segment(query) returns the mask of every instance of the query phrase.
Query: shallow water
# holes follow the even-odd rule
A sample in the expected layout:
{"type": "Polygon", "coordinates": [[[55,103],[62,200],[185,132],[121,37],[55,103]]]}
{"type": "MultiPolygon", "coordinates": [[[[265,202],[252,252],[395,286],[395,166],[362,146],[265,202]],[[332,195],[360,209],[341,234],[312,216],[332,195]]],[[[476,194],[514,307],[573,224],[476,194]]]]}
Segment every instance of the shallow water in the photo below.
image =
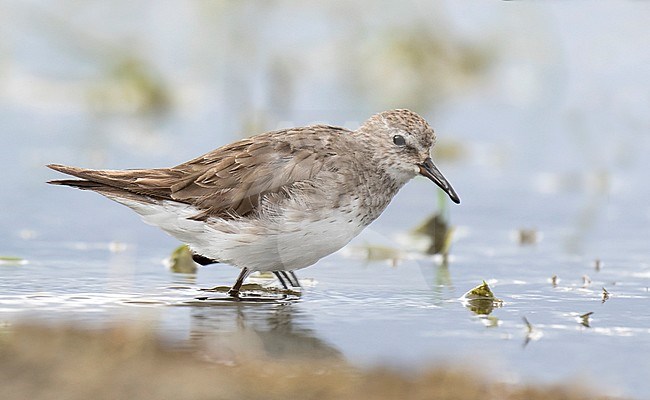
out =
{"type": "MultiPolygon", "coordinates": [[[[299,273],[305,287],[301,299],[265,302],[223,302],[224,295],[199,290],[233,282],[238,271],[223,265],[201,267],[196,275],[173,274],[164,267],[161,259],[173,249],[165,235],[145,226],[146,235],[161,242],[114,243],[23,240],[13,254],[34,254],[25,265],[0,265],[0,316],[5,323],[29,318],[49,322],[72,321],[98,327],[115,320],[149,324],[177,346],[207,345],[214,350],[213,358],[223,361],[244,353],[276,357],[341,357],[360,365],[387,364],[401,369],[441,363],[469,365],[499,379],[511,381],[577,381],[616,393],[641,395],[650,389],[645,378],[650,372],[645,350],[650,349],[650,316],[646,310],[650,295],[650,267],[638,253],[600,250],[600,270],[595,268],[595,257],[569,255],[557,251],[564,240],[560,230],[539,230],[544,237],[538,244],[520,245],[509,230],[472,227],[459,223],[448,266],[442,265],[442,258],[404,251],[398,261],[364,261],[364,248],[368,243],[405,248],[409,241],[403,235],[414,224],[397,225],[395,216],[426,207],[434,188],[423,180],[414,182],[395,201],[387,215],[344,250],[299,273]],[[487,315],[479,315],[464,306],[459,297],[485,279],[504,304],[487,315]],[[586,327],[580,316],[593,311],[586,327]],[[603,302],[603,287],[610,295],[603,302]],[[219,300],[196,300],[208,296],[219,300]],[[550,277],[558,276],[554,287],[550,277]],[[524,318],[533,326],[528,330],[524,318]]],[[[97,211],[119,206],[99,199],[97,211]]],[[[460,208],[452,213],[459,220],[471,220],[460,208]]],[[[124,220],[137,229],[137,218],[124,220]]],[[[634,242],[635,231],[628,240],[616,238],[623,243],[634,242]]],[[[65,236],[76,237],[79,233],[69,229],[65,236]]],[[[93,195],[73,192],[85,198],[93,195]]]]}
{"type": "MultiPolygon", "coordinates": [[[[438,209],[437,188],[425,179],[415,179],[401,191],[382,217],[343,250],[298,273],[305,287],[301,298],[266,302],[230,302],[200,289],[232,284],[238,271],[223,265],[201,267],[196,275],[171,274],[162,263],[179,243],[143,223],[129,210],[97,195],[43,184],[59,176],[42,166],[52,162],[111,168],[171,166],[246,134],[285,126],[321,122],[353,126],[381,106],[405,106],[350,88],[350,81],[371,73],[360,67],[350,75],[349,65],[334,65],[331,48],[352,56],[358,48],[367,50],[364,31],[349,28],[343,44],[327,19],[336,11],[278,5],[280,11],[268,16],[236,4],[215,20],[195,20],[191,11],[160,8],[153,2],[142,9],[156,11],[148,22],[126,18],[151,13],[95,10],[61,33],[43,21],[61,23],[41,14],[33,24],[31,6],[2,6],[16,17],[5,20],[3,40],[21,49],[3,70],[0,114],[2,190],[0,197],[0,255],[24,260],[0,260],[0,324],[10,324],[27,319],[49,323],[74,322],[100,327],[118,320],[150,326],[176,346],[208,348],[214,360],[229,361],[244,353],[252,356],[342,358],[359,365],[384,364],[405,370],[438,363],[468,365],[500,380],[538,382],[578,381],[615,394],[646,398],[650,395],[650,312],[650,186],[648,180],[650,146],[647,87],[648,77],[647,6],[595,4],[586,16],[581,4],[519,4],[469,8],[450,2],[434,13],[469,38],[491,37],[500,60],[476,85],[421,107],[439,134],[439,146],[458,146],[461,155],[439,158],[438,165],[463,200],[460,205],[447,204],[446,213],[455,230],[448,263],[420,251],[427,247],[408,233],[438,209]],[[125,30],[144,41],[139,44],[178,101],[164,118],[122,109],[123,104],[88,104],[81,94],[89,76],[112,66],[104,63],[114,51],[97,37],[121,38],[125,30]],[[303,70],[286,72],[294,86],[293,98],[259,100],[284,73],[273,70],[294,46],[308,63],[303,70]],[[459,297],[485,280],[504,305],[480,316],[465,306],[459,297]],[[294,12],[310,27],[300,44],[278,30],[294,12]],[[269,25],[261,36],[240,31],[250,20],[269,25]],[[517,239],[520,228],[536,232],[534,244],[521,245],[517,239]],[[198,30],[162,29],[178,19],[198,30]],[[249,40],[250,55],[231,44],[243,37],[249,40]],[[390,259],[368,261],[368,245],[390,259]],[[80,32],[88,33],[88,42],[67,43],[80,32]],[[57,50],[64,63],[50,63],[52,47],[57,50]],[[160,35],[174,31],[179,40],[161,40],[160,35]],[[272,49],[260,44],[272,36],[272,49]],[[334,72],[321,70],[322,59],[334,72]]],[[[375,12],[376,26],[367,25],[368,32],[403,21],[421,21],[421,14],[405,9],[375,12]]]]}

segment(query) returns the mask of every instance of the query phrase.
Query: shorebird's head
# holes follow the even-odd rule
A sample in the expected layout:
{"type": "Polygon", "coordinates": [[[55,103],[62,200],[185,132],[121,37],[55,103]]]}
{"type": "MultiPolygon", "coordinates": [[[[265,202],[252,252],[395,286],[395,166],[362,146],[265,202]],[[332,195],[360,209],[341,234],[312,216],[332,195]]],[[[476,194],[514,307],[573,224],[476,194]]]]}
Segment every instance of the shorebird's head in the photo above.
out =
{"type": "Polygon", "coordinates": [[[452,201],[460,204],[460,199],[450,184],[432,161],[430,152],[436,141],[436,137],[433,130],[424,119],[414,112],[403,109],[397,109],[376,114],[369,119],[359,128],[358,132],[362,133],[378,147],[375,154],[380,155],[377,166],[388,174],[397,182],[403,184],[418,174],[427,177],[448,194],[452,201]]]}

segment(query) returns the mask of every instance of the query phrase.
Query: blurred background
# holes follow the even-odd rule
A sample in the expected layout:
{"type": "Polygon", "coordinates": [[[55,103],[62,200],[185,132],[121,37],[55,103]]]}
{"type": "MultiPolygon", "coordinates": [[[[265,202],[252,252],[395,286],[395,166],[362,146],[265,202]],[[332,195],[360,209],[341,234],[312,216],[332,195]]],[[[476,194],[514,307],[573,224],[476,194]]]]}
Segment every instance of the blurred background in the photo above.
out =
{"type": "MultiPolygon", "coordinates": [[[[278,128],[324,122],[354,128],[375,112],[398,107],[409,108],[428,118],[440,138],[438,162],[463,196],[463,216],[476,211],[476,218],[484,218],[487,210],[534,227],[556,218],[575,230],[589,221],[615,219],[617,207],[636,206],[638,218],[626,224],[648,223],[650,211],[640,192],[648,193],[641,174],[647,166],[649,110],[647,5],[634,2],[600,3],[585,13],[582,4],[495,3],[411,2],[404,6],[387,2],[318,3],[209,1],[201,2],[159,2],[155,1],[92,3],[73,1],[0,2],[1,33],[0,46],[1,155],[4,187],[1,222],[3,237],[15,239],[20,230],[39,231],[71,219],[59,202],[94,203],[99,200],[46,187],[41,183],[54,175],[42,165],[53,162],[99,168],[130,168],[174,165],[239,138],[278,128]],[[557,203],[556,192],[580,192],[573,203],[560,204],[561,215],[548,215],[548,204],[557,203]]],[[[110,227],[101,232],[105,239],[118,234],[110,227]]]]}
{"type": "MultiPolygon", "coordinates": [[[[354,129],[373,113],[393,108],[409,108],[427,118],[439,137],[433,158],[462,198],[461,206],[447,205],[427,180],[416,180],[403,189],[384,215],[343,252],[302,273],[319,282],[292,317],[303,336],[315,336],[352,362],[417,365],[435,360],[463,360],[490,345],[482,357],[495,359],[506,370],[537,379],[560,380],[575,376],[599,377],[609,391],[637,396],[650,388],[640,377],[649,372],[639,355],[650,350],[650,322],[645,311],[650,283],[650,112],[650,8],[646,2],[554,2],[358,1],[354,2],[226,1],[0,1],[0,238],[4,289],[0,319],[7,321],[26,315],[42,318],[43,301],[29,296],[44,292],[55,319],[76,319],[66,312],[82,310],[85,322],[103,320],[105,308],[123,308],[125,301],[144,293],[163,303],[193,295],[175,292],[163,301],[152,293],[179,282],[168,276],[160,263],[179,243],[141,222],[135,214],[96,195],[45,185],[45,181],[61,177],[43,166],[58,163],[94,168],[149,168],[175,165],[239,138],[284,127],[326,123],[354,129]],[[417,248],[406,234],[437,212],[453,230],[449,265],[417,248]],[[506,303],[491,321],[458,307],[456,299],[485,278],[506,303]],[[525,334],[524,315],[546,333],[537,353],[507,341],[525,334]],[[599,306],[603,289],[617,294],[601,306],[601,331],[576,323],[573,319],[599,306]],[[368,321],[342,332],[335,321],[355,315],[368,321]],[[579,353],[571,363],[558,365],[569,350],[579,353]],[[372,267],[371,250],[380,250],[380,266],[372,267]],[[637,366],[636,372],[617,373],[617,366],[637,366]],[[79,290],[95,300],[74,302],[79,290]],[[378,330],[383,332],[363,346],[357,344],[378,330]],[[402,309],[412,300],[418,311],[402,309]],[[432,307],[443,311],[422,317],[432,307]],[[600,359],[609,359],[609,365],[596,367],[600,359]],[[480,331],[486,325],[501,331],[480,331]]],[[[162,333],[178,338],[195,337],[191,330],[233,332],[231,314],[176,310],[154,312],[162,333]]],[[[181,282],[191,288],[232,281],[235,269],[201,269],[197,277],[181,282]]],[[[268,318],[263,311],[246,311],[254,322],[268,318]]]]}

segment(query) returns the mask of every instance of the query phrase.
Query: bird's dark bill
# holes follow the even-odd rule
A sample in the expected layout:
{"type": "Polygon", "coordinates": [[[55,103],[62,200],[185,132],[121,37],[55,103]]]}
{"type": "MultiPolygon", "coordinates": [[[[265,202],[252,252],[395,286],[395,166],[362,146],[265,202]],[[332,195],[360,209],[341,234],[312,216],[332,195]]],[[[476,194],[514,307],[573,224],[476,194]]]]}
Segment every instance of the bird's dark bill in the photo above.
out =
{"type": "Polygon", "coordinates": [[[430,157],[425,160],[425,162],[419,165],[420,170],[420,174],[428,178],[438,185],[442,190],[448,194],[451,200],[455,203],[459,204],[460,200],[458,196],[450,184],[447,180],[434,164],[430,157]]]}

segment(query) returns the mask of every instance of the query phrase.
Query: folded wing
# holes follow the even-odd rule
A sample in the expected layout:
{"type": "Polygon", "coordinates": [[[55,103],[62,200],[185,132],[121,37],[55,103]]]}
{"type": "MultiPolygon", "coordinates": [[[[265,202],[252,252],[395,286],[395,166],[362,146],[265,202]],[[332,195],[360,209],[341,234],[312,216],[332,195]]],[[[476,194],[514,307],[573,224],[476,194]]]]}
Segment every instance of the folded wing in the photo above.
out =
{"type": "Polygon", "coordinates": [[[195,218],[202,219],[212,216],[223,218],[234,218],[256,212],[265,196],[284,198],[294,189],[296,184],[311,179],[328,165],[327,160],[336,156],[327,139],[323,140],[324,132],[338,134],[348,132],[341,128],[317,125],[309,127],[275,132],[239,141],[220,148],[176,167],[144,170],[92,170],[53,164],[50,168],[76,177],[82,180],[62,180],[48,182],[97,191],[110,197],[120,197],[162,200],[171,200],[192,205],[201,211],[195,218]],[[300,137],[299,141],[294,140],[296,135],[300,137]]]}

